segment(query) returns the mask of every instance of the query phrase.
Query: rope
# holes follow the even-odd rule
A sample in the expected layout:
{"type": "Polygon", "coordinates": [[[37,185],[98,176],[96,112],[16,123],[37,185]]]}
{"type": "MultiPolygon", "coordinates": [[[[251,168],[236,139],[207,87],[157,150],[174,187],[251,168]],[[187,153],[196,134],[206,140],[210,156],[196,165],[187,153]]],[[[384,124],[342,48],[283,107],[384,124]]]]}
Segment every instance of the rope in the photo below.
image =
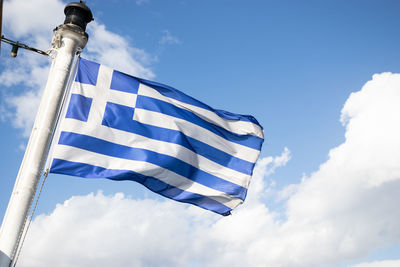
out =
{"type": "MultiPolygon", "coordinates": [[[[33,209],[29,218],[28,224],[26,225],[27,220],[28,220],[28,216],[25,217],[24,224],[26,227],[25,231],[21,231],[17,242],[21,244],[14,250],[13,255],[15,256],[10,266],[15,267],[17,264],[26,237],[35,212],[38,204],[39,199],[47,177],[49,172],[48,166],[45,166],[46,169],[43,175],[43,178],[41,186],[37,196],[35,204],[33,209]],[[22,241],[20,240],[22,236],[22,241]]],[[[66,92],[64,94],[62,102],[62,106],[64,106],[68,94],[68,90],[70,90],[72,81],[74,77],[72,76],[76,74],[77,62],[78,62],[76,58],[73,63],[72,71],[70,75],[66,92]]],[[[57,49],[52,48],[44,52],[39,54],[45,54],[50,57],[54,58],[53,52],[57,52],[57,49]]],[[[57,114],[56,125],[57,125],[61,115],[62,111],[61,109],[57,114]]],[[[78,47],[77,54],[79,58],[82,50],[78,47]]],[[[4,36],[1,36],[2,41],[4,42],[4,36]]],[[[34,198],[32,197],[31,204],[34,198]]],[[[53,128],[53,132],[55,131],[53,128]]],[[[56,136],[56,134],[53,135],[56,136]]]]}
{"type": "Polygon", "coordinates": [[[16,256],[14,262],[15,263],[11,266],[15,267],[19,258],[20,254],[22,250],[23,245],[31,223],[36,209],[38,204],[39,199],[43,188],[47,177],[49,172],[49,171],[47,168],[45,172],[43,175],[44,178],[43,178],[41,186],[37,196],[35,204],[31,214],[23,236],[22,240],[17,252],[16,251],[16,256]]]}

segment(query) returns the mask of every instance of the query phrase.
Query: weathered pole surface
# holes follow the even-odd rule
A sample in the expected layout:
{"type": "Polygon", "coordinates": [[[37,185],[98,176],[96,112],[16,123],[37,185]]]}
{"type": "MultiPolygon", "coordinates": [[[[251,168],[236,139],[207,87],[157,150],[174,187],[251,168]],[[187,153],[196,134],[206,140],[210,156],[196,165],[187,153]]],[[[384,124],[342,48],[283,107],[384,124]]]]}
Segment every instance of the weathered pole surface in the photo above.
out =
{"type": "Polygon", "coordinates": [[[32,201],[34,197],[38,183],[42,174],[45,162],[47,157],[66,89],[66,85],[71,77],[71,72],[77,53],[84,48],[88,40],[88,36],[85,31],[87,23],[93,20],[92,14],[89,8],[82,1],[68,4],[64,11],[66,18],[63,24],[57,27],[53,37],[52,46],[56,53],[51,66],[47,82],[36,117],[34,124],[15,184],[3,221],[0,232],[0,267],[9,267],[15,256],[22,234],[32,201]]]}

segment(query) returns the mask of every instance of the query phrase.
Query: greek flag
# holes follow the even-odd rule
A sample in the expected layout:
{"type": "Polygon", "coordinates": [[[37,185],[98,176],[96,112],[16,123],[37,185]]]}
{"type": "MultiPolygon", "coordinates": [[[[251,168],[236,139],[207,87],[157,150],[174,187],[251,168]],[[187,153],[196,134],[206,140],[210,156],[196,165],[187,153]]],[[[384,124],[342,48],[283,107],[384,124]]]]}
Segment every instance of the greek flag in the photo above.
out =
{"type": "Polygon", "coordinates": [[[80,58],[75,79],[68,94],[50,153],[50,172],[89,178],[106,178],[114,180],[130,180],[138,182],[154,192],[177,201],[193,204],[223,215],[229,215],[231,210],[243,202],[246,196],[255,163],[259,155],[263,141],[263,129],[254,117],[214,109],[203,103],[169,86],[131,76],[91,61],[80,58]]]}

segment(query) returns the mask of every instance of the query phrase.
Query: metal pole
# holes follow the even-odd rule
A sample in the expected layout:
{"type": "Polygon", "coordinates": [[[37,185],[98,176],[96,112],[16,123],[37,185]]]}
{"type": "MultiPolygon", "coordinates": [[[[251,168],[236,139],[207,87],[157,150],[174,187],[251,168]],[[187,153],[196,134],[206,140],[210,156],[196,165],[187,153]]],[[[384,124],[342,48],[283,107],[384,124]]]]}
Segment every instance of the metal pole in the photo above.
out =
{"type": "Polygon", "coordinates": [[[3,15],[2,17],[3,11],[3,0],[0,0],[0,36],[2,36],[2,19],[3,15]]]}
{"type": "MultiPolygon", "coordinates": [[[[2,22],[3,14],[2,16],[3,12],[3,0],[0,0],[0,39],[2,36],[2,22]]],[[[0,52],[1,50],[1,41],[0,43],[0,52]]]]}
{"type": "Polygon", "coordinates": [[[93,19],[90,9],[82,2],[73,2],[66,6],[65,10],[66,18],[63,25],[58,27],[53,37],[52,46],[58,52],[52,63],[48,79],[41,101],[36,118],[27,147],[3,221],[0,233],[0,267],[9,267],[14,258],[30,207],[36,191],[37,185],[42,173],[56,125],[57,117],[60,111],[62,102],[65,92],[67,83],[71,75],[72,64],[78,51],[84,48],[88,40],[88,36],[85,32],[86,24],[93,19]]]}

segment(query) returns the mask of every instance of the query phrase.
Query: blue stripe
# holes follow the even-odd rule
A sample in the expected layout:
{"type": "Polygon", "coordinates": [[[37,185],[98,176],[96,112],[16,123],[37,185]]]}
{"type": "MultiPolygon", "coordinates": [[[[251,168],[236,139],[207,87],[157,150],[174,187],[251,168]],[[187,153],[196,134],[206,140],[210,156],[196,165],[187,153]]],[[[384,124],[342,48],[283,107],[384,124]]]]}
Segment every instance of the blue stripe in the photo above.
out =
{"type": "Polygon", "coordinates": [[[234,133],[227,130],[221,127],[210,123],[201,118],[192,112],[185,109],[180,108],[170,103],[165,102],[161,100],[152,98],[146,96],[138,95],[137,100],[135,107],[147,110],[149,110],[161,113],[185,120],[190,122],[210,131],[219,136],[231,142],[235,143],[255,149],[260,150],[264,140],[256,136],[250,135],[243,135],[234,133]]]}
{"type": "Polygon", "coordinates": [[[96,85],[100,64],[81,58],[79,60],[79,65],[77,73],[75,79],[75,81],[86,84],[96,85]]]}
{"type": "Polygon", "coordinates": [[[146,176],[130,170],[121,170],[107,169],[100,167],[87,164],[68,161],[54,158],[53,160],[50,172],[54,173],[77,176],[85,178],[106,178],[119,181],[124,180],[128,180],[135,181],[142,184],[150,190],[163,196],[181,202],[190,203],[225,216],[230,214],[231,209],[228,207],[208,197],[182,190],[165,183],[153,177],[146,176]]]}
{"type": "Polygon", "coordinates": [[[259,123],[253,116],[249,115],[243,115],[237,114],[222,110],[215,109],[201,102],[170,86],[156,82],[134,77],[142,83],[154,89],[164,96],[178,100],[185,103],[200,107],[207,110],[211,111],[215,113],[219,116],[226,119],[240,121],[244,121],[251,122],[257,125],[262,129],[262,127],[259,123]]]}
{"type": "Polygon", "coordinates": [[[132,77],[128,75],[118,71],[114,70],[113,72],[112,79],[110,87],[110,89],[115,90],[126,92],[130,93],[137,94],[139,86],[139,81],[132,77]]]}
{"type": "Polygon", "coordinates": [[[243,187],[225,180],[201,170],[181,160],[171,156],[155,152],[145,149],[136,148],[117,144],[89,136],[68,132],[61,132],[59,142],[62,145],[66,145],[109,156],[117,158],[140,161],[148,162],[156,165],[180,175],[205,186],[244,200],[246,196],[247,189],[243,187]]]}
{"type": "MultiPolygon", "coordinates": [[[[138,81],[154,89],[164,96],[178,100],[185,103],[200,107],[213,112],[219,116],[223,118],[231,120],[252,122],[262,128],[258,121],[251,115],[243,115],[237,114],[222,110],[215,109],[201,102],[172,87],[156,82],[147,80],[124,74],[126,79],[132,81],[134,85],[138,81]]],[[[89,84],[96,85],[99,68],[100,64],[81,58],[80,57],[78,72],[76,76],[76,81],[89,84]]],[[[131,90],[122,87],[116,86],[119,88],[115,90],[131,90]]]]}
{"type": "Polygon", "coordinates": [[[141,135],[153,139],[167,142],[181,145],[194,152],[221,165],[251,176],[254,167],[254,163],[238,158],[195,139],[185,135],[180,131],[163,128],[146,124],[133,120],[134,108],[108,102],[105,111],[102,124],[109,127],[141,135]]]}

